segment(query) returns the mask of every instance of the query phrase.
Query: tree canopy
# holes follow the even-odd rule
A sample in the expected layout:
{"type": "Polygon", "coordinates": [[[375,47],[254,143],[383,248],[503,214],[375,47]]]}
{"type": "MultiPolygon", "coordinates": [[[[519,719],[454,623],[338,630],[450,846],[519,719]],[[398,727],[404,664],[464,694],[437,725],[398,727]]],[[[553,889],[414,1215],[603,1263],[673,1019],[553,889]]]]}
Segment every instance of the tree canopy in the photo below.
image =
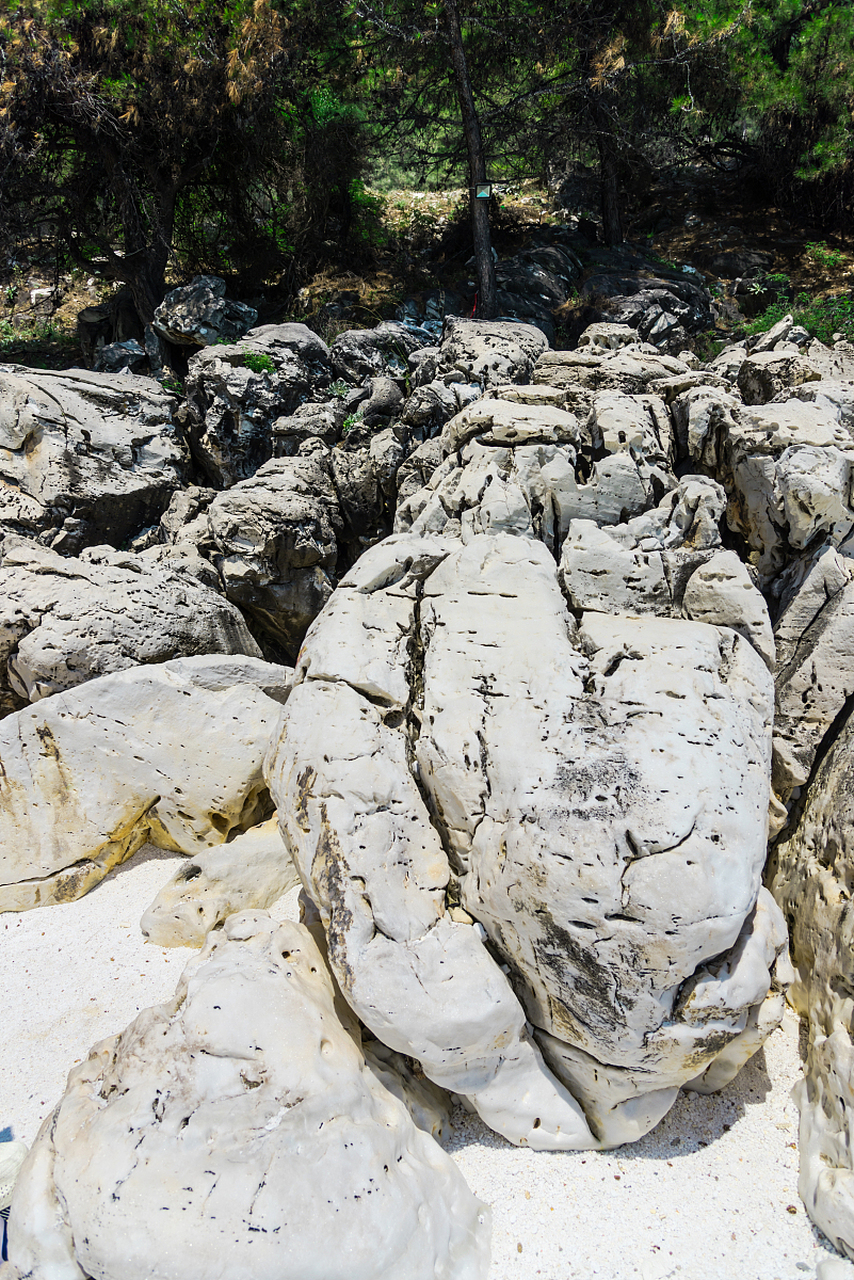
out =
{"type": "Polygon", "coordinates": [[[170,255],[177,254],[185,269],[218,271],[242,281],[283,280],[293,285],[327,253],[347,253],[356,182],[370,154],[399,148],[416,169],[458,173],[468,150],[469,181],[540,173],[574,156],[600,168],[605,239],[619,242],[621,191],[641,176],[693,155],[716,164],[750,160],[780,201],[800,201],[826,220],[845,221],[853,198],[854,10],[840,0],[688,0],[678,9],[661,0],[224,0],[6,0],[0,27],[0,218],[10,252],[37,236],[62,260],[131,286],[139,315],[147,322],[163,294],[170,255]],[[471,160],[475,127],[483,165],[471,160]]]}

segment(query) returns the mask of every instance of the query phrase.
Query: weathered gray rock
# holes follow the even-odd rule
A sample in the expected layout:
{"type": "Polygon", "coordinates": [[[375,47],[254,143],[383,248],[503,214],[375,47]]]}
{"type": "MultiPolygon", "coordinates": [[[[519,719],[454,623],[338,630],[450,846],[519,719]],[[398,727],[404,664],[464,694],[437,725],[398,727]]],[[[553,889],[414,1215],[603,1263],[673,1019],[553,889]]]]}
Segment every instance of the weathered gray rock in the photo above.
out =
{"type": "Polygon", "coordinates": [[[94,563],[59,555],[30,541],[6,539],[0,571],[0,713],[4,714],[88,680],[143,664],[159,663],[193,654],[241,654],[260,659],[261,653],[237,608],[189,574],[180,572],[179,561],[153,565],[131,555],[115,556],[122,564],[94,563]]]}
{"type": "Polygon", "coordinates": [[[349,330],[337,336],[330,347],[330,355],[336,376],[358,383],[377,375],[394,377],[407,375],[409,357],[417,350],[428,345],[429,335],[416,334],[409,326],[395,322],[384,321],[373,329],[349,330]]]}
{"type": "Polygon", "coordinates": [[[125,341],[108,344],[98,349],[92,362],[92,369],[96,371],[115,373],[127,370],[134,372],[144,371],[147,360],[147,356],[144,349],[136,339],[130,339],[125,341]]]}
{"type": "Polygon", "coordinates": [[[588,354],[596,355],[618,350],[627,346],[635,346],[639,343],[637,330],[626,324],[599,322],[587,327],[578,338],[577,349],[588,354]]]}
{"type": "Polygon", "coordinates": [[[292,456],[297,453],[304,442],[313,439],[319,439],[330,448],[340,438],[344,415],[336,403],[327,402],[322,404],[306,403],[298,407],[293,414],[280,416],[271,424],[272,457],[292,456]]]}
{"type": "Polygon", "coordinates": [[[487,1122],[513,1141],[541,1147],[612,1145],[639,1136],[665,1113],[679,1090],[731,1045],[727,1077],[752,1049],[734,1044],[750,1025],[753,1048],[783,1011],[775,962],[786,946],[779,912],[766,902],[756,908],[767,831],[772,693],[770,672],[748,643],[731,630],[678,620],[586,614],[578,630],[560,595],[553,559],[538,541],[496,535],[471,537],[468,543],[403,535],[386,541],[362,556],[304,642],[280,741],[266,767],[285,839],[326,926],[332,968],[347,1000],[378,1039],[419,1059],[429,1078],[468,1097],[487,1122]],[[492,949],[511,967],[513,989],[482,944],[478,928],[456,921],[447,908],[456,901],[486,929],[492,949]]]}
{"type": "Polygon", "coordinates": [[[51,542],[58,549],[75,553],[83,546],[100,542],[119,545],[146,526],[156,522],[183,478],[185,460],[171,417],[176,401],[151,380],[76,370],[42,371],[0,365],[0,528],[51,542]]]}
{"type": "Polygon", "coordinates": [[[0,723],[0,755],[5,783],[0,796],[0,910],[19,910],[80,897],[146,841],[194,855],[263,819],[268,799],[261,771],[262,758],[290,687],[290,670],[246,657],[197,657],[137,668],[93,680],[9,716],[0,723]]]}
{"type": "Polygon", "coordinates": [[[260,1280],[486,1280],[489,1258],[489,1210],[472,1196],[454,1163],[430,1137],[414,1125],[404,1105],[385,1088],[361,1052],[352,1019],[341,1022],[331,977],[308,928],[275,922],[263,912],[233,914],[184,972],[173,1000],[142,1012],[122,1034],[98,1044],[70,1075],[65,1095],[41,1131],[16,1187],[10,1226],[10,1259],[14,1276],[43,1280],[89,1276],[110,1280],[211,1280],[250,1276],[260,1280]]]}
{"type": "Polygon", "coordinates": [[[787,342],[790,333],[793,327],[793,314],[788,314],[765,332],[748,339],[747,345],[752,355],[773,350],[779,344],[787,342]]]}
{"type": "Polygon", "coordinates": [[[467,537],[491,530],[542,539],[557,555],[572,519],[592,519],[598,524],[613,524],[636,515],[655,503],[655,495],[675,483],[666,470],[673,446],[669,419],[662,403],[653,397],[594,396],[590,415],[583,426],[571,412],[540,401],[536,386],[530,398],[525,388],[517,387],[511,401],[486,395],[447,423],[441,435],[441,450],[445,458],[420,491],[410,493],[398,505],[394,530],[467,537]]]}
{"type": "Polygon", "coordinates": [[[622,347],[604,355],[585,351],[548,351],[538,359],[531,376],[533,382],[569,390],[581,388],[596,391],[612,390],[632,394],[643,393],[654,380],[685,374],[689,371],[687,365],[671,356],[647,350],[640,345],[632,347],[622,347]]]}
{"type": "Polygon", "coordinates": [[[800,551],[822,532],[839,544],[854,529],[854,509],[851,502],[851,480],[854,473],[854,439],[838,413],[827,403],[809,403],[797,398],[755,407],[742,406],[719,390],[701,387],[688,391],[674,401],[673,412],[677,430],[692,459],[710,469],[728,493],[727,521],[757,553],[757,565],[763,587],[800,551]]]}
{"type": "Polygon", "coordinates": [[[820,374],[810,363],[799,355],[771,350],[755,350],[743,361],[738,372],[737,385],[745,404],[752,405],[766,404],[785,391],[789,391],[808,381],[820,381],[820,374]]]}
{"type": "Polygon", "coordinates": [[[251,909],[265,909],[299,882],[299,877],[279,832],[277,818],[275,814],[264,823],[240,834],[225,844],[201,852],[178,870],[157,896],[140,921],[141,932],[158,946],[201,946],[209,932],[235,912],[251,909]]]}
{"type": "Polygon", "coordinates": [[[729,626],[747,638],[770,668],[774,668],[775,646],[767,605],[736,553],[721,549],[718,524],[725,508],[725,496],[720,486],[705,477],[684,477],[657,507],[622,525],[600,527],[590,520],[571,520],[560,558],[559,578],[572,610],[688,618],[718,626],[729,626]]]}
{"type": "Polygon", "coordinates": [[[257,311],[248,305],[225,298],[226,285],[224,280],[213,276],[197,276],[187,285],[176,288],[167,294],[154,313],[153,325],[158,332],[169,341],[179,345],[208,346],[219,343],[234,342],[244,335],[257,321],[257,311]]]}
{"type": "Polygon", "coordinates": [[[275,459],[261,466],[255,475],[217,496],[207,512],[208,527],[217,549],[214,559],[229,597],[261,627],[288,652],[295,653],[308,625],[319,612],[333,591],[339,536],[344,533],[339,498],[332,481],[328,462],[324,454],[275,459]]]}
{"type": "Polygon", "coordinates": [[[531,325],[502,321],[478,321],[447,317],[441,346],[438,369],[446,374],[455,373],[486,391],[500,384],[529,382],[536,361],[548,348],[548,341],[540,330],[531,325]]]}
{"type": "Polygon", "coordinates": [[[777,646],[776,701],[774,740],[774,786],[780,797],[786,800],[794,789],[807,783],[817,754],[836,719],[854,693],[854,563],[827,545],[792,568],[786,583],[775,628],[777,646]]]}
{"type": "Polygon", "coordinates": [[[186,381],[186,391],[191,414],[189,437],[193,454],[212,482],[219,487],[229,486],[253,475],[258,467],[273,456],[273,422],[292,413],[309,397],[328,386],[331,374],[330,354],[324,343],[302,324],[266,325],[251,331],[240,342],[207,348],[191,358],[186,381]]]}
{"type": "Polygon", "coordinates": [[[787,839],[778,842],[770,866],[772,890],[788,920],[797,979],[790,991],[790,1000],[810,1028],[804,1080],[793,1091],[800,1110],[800,1172],[798,1189],[811,1218],[841,1252],[854,1259],[854,1161],[850,1140],[854,1103],[854,1033],[851,992],[854,981],[854,920],[850,908],[851,883],[854,878],[854,719],[850,714],[812,780],[800,820],[787,839]]]}

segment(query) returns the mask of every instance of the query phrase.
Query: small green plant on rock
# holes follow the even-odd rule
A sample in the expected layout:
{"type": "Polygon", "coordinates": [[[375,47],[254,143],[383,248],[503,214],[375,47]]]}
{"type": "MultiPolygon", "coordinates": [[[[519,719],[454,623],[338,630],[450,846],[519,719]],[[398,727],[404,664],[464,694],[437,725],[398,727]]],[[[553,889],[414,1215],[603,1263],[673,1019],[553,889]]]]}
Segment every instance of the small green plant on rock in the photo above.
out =
{"type": "Polygon", "coordinates": [[[261,373],[265,372],[274,373],[276,370],[274,363],[269,355],[261,353],[248,353],[244,359],[244,365],[254,373],[261,373]]]}
{"type": "Polygon", "coordinates": [[[345,439],[352,430],[357,427],[363,425],[364,421],[363,414],[358,410],[345,419],[342,427],[341,438],[345,439]]]}

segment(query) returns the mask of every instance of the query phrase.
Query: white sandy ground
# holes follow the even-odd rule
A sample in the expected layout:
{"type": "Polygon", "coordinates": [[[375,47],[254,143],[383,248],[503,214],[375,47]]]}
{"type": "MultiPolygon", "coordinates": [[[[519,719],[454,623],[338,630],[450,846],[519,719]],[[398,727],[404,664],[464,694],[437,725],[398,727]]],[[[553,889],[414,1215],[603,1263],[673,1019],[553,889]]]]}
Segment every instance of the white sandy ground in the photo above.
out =
{"type": "MultiPolygon", "coordinates": [[[[810,1280],[821,1262],[839,1257],[809,1221],[797,1194],[797,1112],[788,1095],[799,1074],[798,1023],[792,1015],[727,1090],[712,1098],[684,1094],[655,1132],[636,1144],[608,1153],[540,1153],[514,1148],[458,1109],[449,1148],[474,1192],[493,1207],[493,1263],[489,1280],[588,1280],[593,1277],[628,1280],[810,1280]]],[[[190,949],[163,949],[144,942],[138,926],[139,917],[174,871],[178,857],[147,847],[80,901],[19,914],[0,913],[0,1140],[19,1137],[29,1144],[63,1092],[66,1073],[98,1039],[122,1030],[142,1008],[171,996],[190,949]]],[[[280,918],[296,918],[295,891],[272,910],[280,918]]],[[[854,1265],[840,1261],[828,1271],[834,1280],[854,1280],[854,1265]]]]}

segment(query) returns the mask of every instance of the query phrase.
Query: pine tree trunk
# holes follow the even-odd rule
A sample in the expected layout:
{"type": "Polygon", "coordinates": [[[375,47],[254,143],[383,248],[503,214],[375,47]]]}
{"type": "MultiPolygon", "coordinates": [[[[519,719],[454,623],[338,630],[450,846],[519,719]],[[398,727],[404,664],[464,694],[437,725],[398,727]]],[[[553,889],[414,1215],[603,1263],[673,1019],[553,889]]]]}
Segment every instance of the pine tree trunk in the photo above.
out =
{"type": "Polygon", "coordinates": [[[623,244],[624,238],[620,210],[620,197],[618,175],[618,152],[611,119],[607,110],[599,95],[594,94],[590,107],[596,134],[596,140],[600,163],[601,203],[604,242],[608,247],[623,244]]]}
{"type": "Polygon", "coordinates": [[[464,52],[456,0],[445,0],[445,10],[449,43],[469,160],[470,201],[475,260],[478,285],[477,316],[489,320],[497,314],[497,290],[488,215],[488,200],[476,198],[475,185],[487,181],[486,165],[479,125],[464,52]]]}

